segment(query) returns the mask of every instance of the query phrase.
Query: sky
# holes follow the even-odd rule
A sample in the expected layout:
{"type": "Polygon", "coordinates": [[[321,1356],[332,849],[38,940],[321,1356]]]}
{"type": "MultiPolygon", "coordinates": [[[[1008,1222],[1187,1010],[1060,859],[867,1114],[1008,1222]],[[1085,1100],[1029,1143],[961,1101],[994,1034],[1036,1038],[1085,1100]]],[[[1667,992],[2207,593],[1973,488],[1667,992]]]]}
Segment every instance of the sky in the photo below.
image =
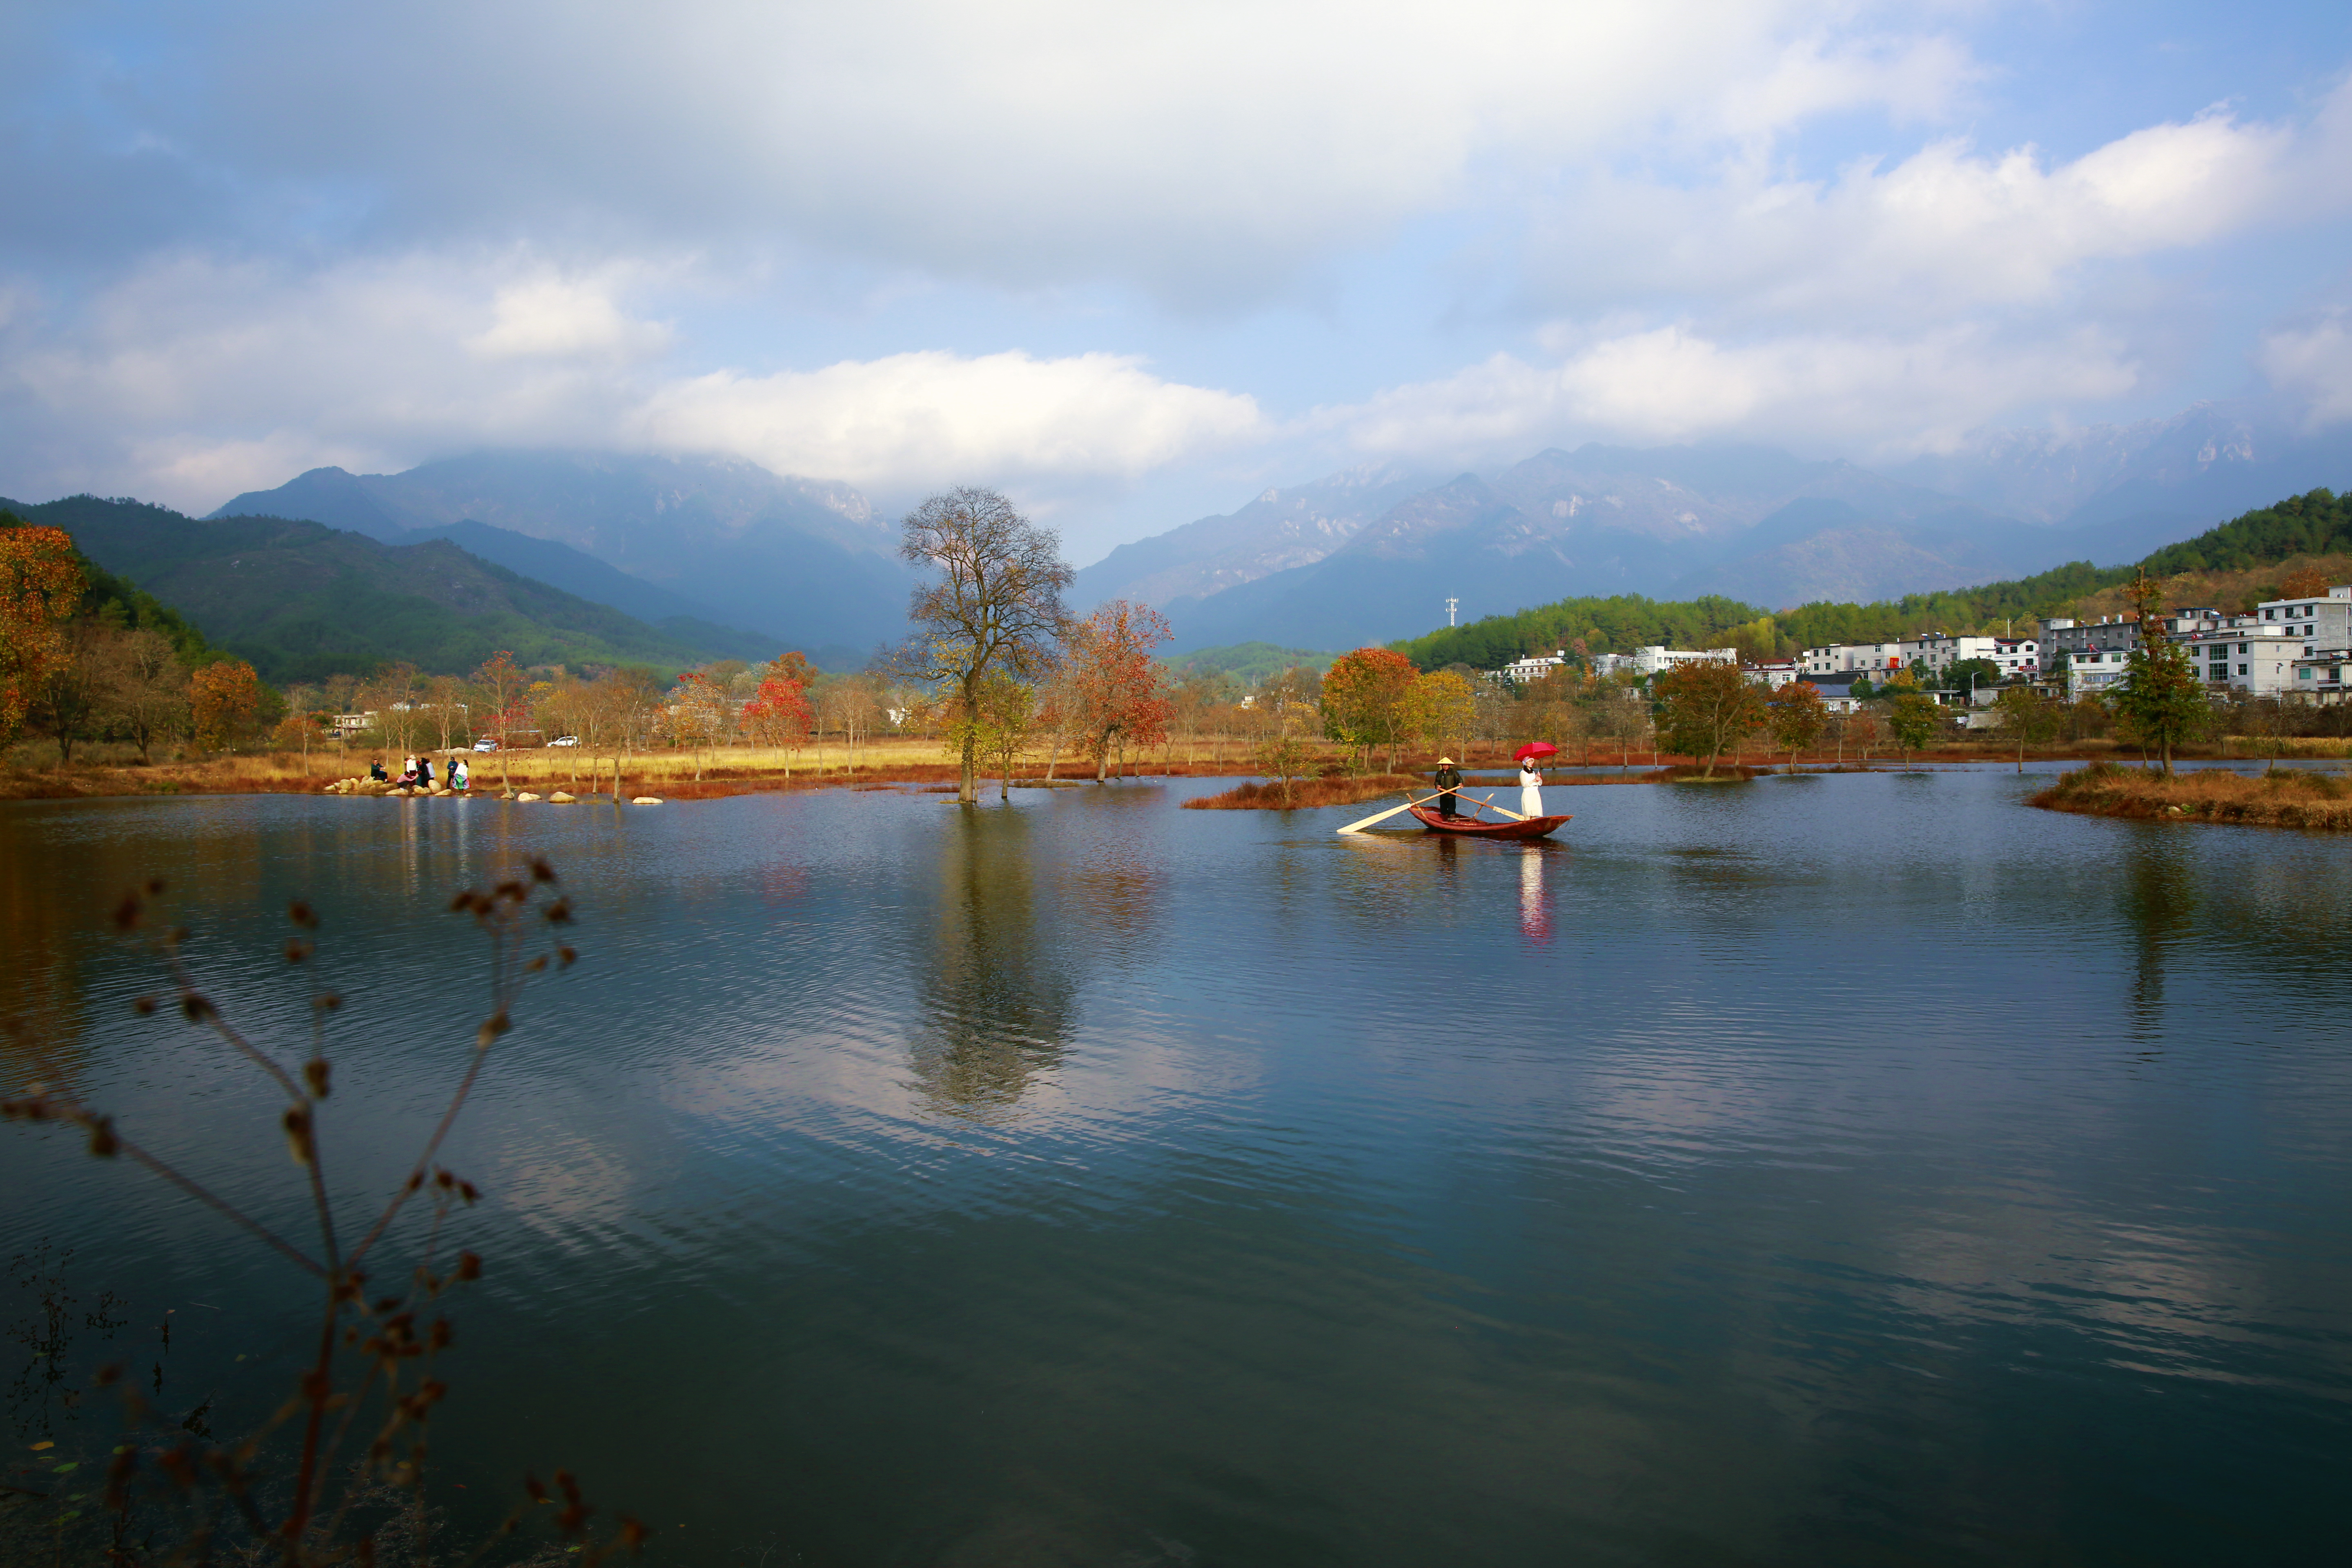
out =
{"type": "Polygon", "coordinates": [[[2313,426],[2352,421],[2352,5],[1716,2],[864,1],[858,5],[414,0],[402,5],[10,0],[0,32],[0,495],[126,494],[197,511],[325,463],[376,473],[492,446],[718,453],[859,487],[890,510],[957,482],[998,486],[1061,531],[1076,562],[1286,484],[1366,464],[1487,472],[1550,446],[1742,440],[1876,463],[1962,447],[1973,432],[2162,417],[2201,399],[2261,397],[2313,426]]]}

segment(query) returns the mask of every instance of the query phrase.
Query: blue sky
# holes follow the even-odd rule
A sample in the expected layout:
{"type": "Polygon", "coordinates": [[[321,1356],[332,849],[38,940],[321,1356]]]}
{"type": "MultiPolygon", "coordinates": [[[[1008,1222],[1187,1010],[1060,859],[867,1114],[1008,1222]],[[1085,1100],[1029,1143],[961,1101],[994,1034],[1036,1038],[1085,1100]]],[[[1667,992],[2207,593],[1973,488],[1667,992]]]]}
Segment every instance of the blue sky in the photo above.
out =
{"type": "Polygon", "coordinates": [[[1749,439],[1874,462],[1956,447],[1975,431],[2157,417],[2203,398],[2259,396],[2315,425],[2352,419],[2352,8],[2346,5],[1385,3],[770,4],[55,5],[16,0],[0,26],[0,491],[29,501],[83,489],[201,509],[324,462],[378,471],[493,444],[719,452],[859,486],[894,509],[946,482],[997,483],[1064,530],[1076,560],[1285,483],[1360,464],[1491,468],[1554,444],[1749,439]]]}

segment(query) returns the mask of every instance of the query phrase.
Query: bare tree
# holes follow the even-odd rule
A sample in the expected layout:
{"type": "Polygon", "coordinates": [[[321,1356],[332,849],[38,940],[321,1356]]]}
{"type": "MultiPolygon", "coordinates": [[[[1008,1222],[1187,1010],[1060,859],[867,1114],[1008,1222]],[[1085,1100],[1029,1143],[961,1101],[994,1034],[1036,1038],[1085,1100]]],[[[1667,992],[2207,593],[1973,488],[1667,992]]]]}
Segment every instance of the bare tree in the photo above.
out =
{"type": "MultiPolygon", "coordinates": [[[[1065,616],[1060,595],[1074,575],[1060,557],[1058,536],[1024,518],[1007,499],[993,490],[963,487],[929,500],[903,521],[902,557],[937,571],[937,579],[916,589],[908,614],[916,630],[891,656],[895,671],[932,687],[948,687],[965,713],[978,710],[983,677],[996,669],[1020,679],[1033,679],[1046,667],[1065,616]]],[[[976,805],[979,761],[977,735],[967,728],[960,743],[960,802],[976,805]]]]}

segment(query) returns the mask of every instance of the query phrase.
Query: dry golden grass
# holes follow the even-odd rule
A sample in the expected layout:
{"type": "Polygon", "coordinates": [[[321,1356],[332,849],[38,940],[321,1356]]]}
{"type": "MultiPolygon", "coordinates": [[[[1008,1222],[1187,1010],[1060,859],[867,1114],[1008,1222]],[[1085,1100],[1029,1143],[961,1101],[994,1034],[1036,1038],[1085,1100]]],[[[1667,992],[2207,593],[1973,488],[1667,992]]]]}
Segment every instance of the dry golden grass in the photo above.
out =
{"type": "Polygon", "coordinates": [[[2048,809],[2116,817],[2268,826],[2325,831],[2352,830],[2352,783],[2337,775],[2296,769],[2252,777],[2216,768],[2178,773],[2168,779],[2156,770],[2103,763],[2063,774],[2057,783],[2032,796],[2030,804],[2048,809]]]}

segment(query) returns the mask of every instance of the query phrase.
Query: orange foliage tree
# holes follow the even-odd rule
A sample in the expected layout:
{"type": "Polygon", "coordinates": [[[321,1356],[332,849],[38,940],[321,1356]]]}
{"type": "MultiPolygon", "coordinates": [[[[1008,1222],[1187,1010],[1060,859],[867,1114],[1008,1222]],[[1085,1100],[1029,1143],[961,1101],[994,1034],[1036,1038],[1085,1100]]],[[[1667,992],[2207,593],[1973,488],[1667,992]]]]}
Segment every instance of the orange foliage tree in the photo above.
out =
{"type": "Polygon", "coordinates": [[[55,528],[0,525],[0,747],[14,742],[36,691],[45,679],[69,656],[66,628],[79,605],[87,585],[69,535],[55,528]]]}
{"type": "Polygon", "coordinates": [[[1081,752],[1097,761],[1097,782],[1104,781],[1114,748],[1123,755],[1129,744],[1142,750],[1164,742],[1174,708],[1154,651],[1173,637],[1167,621],[1150,607],[1114,599],[1069,628],[1064,639],[1067,692],[1076,711],[1081,752]]]}
{"type": "MultiPolygon", "coordinates": [[[[740,715],[745,728],[761,742],[781,750],[794,745],[808,735],[814,717],[805,696],[811,668],[802,654],[789,653],[765,666],[759,687],[740,715]]],[[[786,752],[785,774],[790,777],[789,751],[786,752]]]]}
{"type": "Polygon", "coordinates": [[[241,659],[228,658],[198,668],[190,678],[190,696],[194,745],[202,751],[218,751],[229,744],[250,724],[260,706],[264,691],[255,668],[241,659]]]}
{"type": "Polygon", "coordinates": [[[1390,770],[1394,770],[1397,748],[1412,731],[1415,715],[1414,695],[1419,675],[1411,660],[1391,649],[1366,647],[1335,659],[1322,680],[1320,707],[1327,734],[1359,751],[1369,767],[1370,750],[1379,745],[1388,750],[1390,770]]]}

